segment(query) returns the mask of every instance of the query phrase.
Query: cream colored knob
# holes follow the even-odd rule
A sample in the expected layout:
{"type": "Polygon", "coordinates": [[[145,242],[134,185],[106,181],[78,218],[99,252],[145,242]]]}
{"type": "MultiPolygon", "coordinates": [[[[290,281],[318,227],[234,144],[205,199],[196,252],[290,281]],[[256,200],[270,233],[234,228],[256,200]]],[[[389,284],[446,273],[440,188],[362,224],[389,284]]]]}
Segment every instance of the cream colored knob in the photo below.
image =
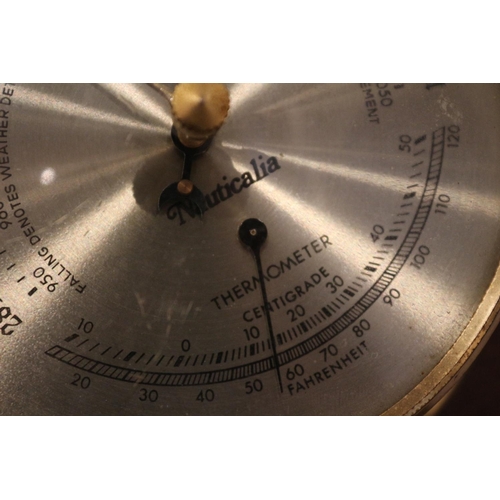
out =
{"type": "Polygon", "coordinates": [[[185,146],[192,148],[199,147],[218,131],[222,125],[228,113],[229,107],[229,93],[227,87],[222,84],[204,84],[182,83],[175,87],[171,101],[175,125],[179,139],[185,146]]]}

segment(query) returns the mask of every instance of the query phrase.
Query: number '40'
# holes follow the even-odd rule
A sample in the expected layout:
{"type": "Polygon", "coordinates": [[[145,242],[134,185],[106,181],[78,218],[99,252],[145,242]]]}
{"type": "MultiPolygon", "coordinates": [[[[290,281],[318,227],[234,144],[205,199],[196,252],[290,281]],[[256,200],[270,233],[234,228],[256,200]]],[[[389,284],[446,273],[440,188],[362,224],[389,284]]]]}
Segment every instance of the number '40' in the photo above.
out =
{"type": "Polygon", "coordinates": [[[371,237],[373,242],[376,242],[380,237],[380,236],[384,234],[385,230],[383,226],[377,224],[373,226],[372,231],[370,234],[371,237]]]}

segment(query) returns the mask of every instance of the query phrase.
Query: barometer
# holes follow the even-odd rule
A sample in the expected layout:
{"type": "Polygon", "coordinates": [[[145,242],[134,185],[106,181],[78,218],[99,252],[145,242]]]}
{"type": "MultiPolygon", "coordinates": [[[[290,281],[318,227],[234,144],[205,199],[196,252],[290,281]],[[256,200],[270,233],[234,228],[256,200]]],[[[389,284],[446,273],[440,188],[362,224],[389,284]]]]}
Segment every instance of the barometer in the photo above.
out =
{"type": "Polygon", "coordinates": [[[500,87],[495,85],[423,84],[136,84],[0,85],[0,414],[119,415],[359,415],[424,413],[469,365],[495,326],[500,296],[500,87]]]}

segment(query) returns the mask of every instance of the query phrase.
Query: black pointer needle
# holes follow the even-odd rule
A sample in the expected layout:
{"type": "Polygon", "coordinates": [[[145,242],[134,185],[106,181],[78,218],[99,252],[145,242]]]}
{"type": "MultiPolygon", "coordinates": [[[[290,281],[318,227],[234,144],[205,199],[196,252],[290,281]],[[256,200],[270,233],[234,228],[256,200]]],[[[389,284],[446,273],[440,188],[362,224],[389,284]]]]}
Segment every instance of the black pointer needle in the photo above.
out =
{"type": "Polygon", "coordinates": [[[276,343],[273,331],[272,324],[266,290],[260,255],[260,249],[267,238],[267,228],[264,223],[257,219],[253,218],[244,221],[241,225],[238,232],[240,240],[251,249],[256,261],[260,286],[263,300],[266,319],[273,352],[273,358],[281,392],[283,393],[283,388],[278,357],[277,352],[276,343]]]}
{"type": "Polygon", "coordinates": [[[189,209],[192,203],[201,216],[207,209],[205,199],[203,194],[190,180],[192,163],[196,156],[201,155],[207,151],[211,143],[211,138],[199,147],[195,148],[189,148],[183,145],[179,139],[175,127],[172,127],[171,135],[173,142],[176,147],[184,156],[183,168],[181,181],[171,184],[162,191],[158,204],[158,209],[161,211],[165,206],[180,202],[184,204],[189,209]]]}
{"type": "Polygon", "coordinates": [[[229,92],[226,86],[222,84],[192,84],[185,83],[177,85],[171,94],[159,84],[150,84],[154,89],[167,98],[172,108],[173,125],[171,134],[174,145],[184,154],[184,162],[181,180],[168,186],[161,193],[157,208],[161,211],[165,206],[180,203],[189,211],[197,211],[200,216],[208,209],[203,193],[190,181],[192,161],[198,156],[206,152],[214,135],[223,124],[228,114],[230,102],[229,92]]]}

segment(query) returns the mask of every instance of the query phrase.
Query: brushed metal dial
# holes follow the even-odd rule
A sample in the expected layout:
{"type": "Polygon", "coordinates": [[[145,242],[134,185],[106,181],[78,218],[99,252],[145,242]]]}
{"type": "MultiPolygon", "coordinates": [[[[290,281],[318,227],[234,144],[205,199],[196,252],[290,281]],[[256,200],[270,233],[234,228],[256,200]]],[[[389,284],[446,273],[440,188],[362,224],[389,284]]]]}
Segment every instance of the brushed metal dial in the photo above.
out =
{"type": "Polygon", "coordinates": [[[177,203],[157,212],[161,191],[180,178],[183,159],[170,138],[172,121],[169,103],[147,85],[2,85],[0,104],[0,312],[0,414],[351,414],[410,413],[421,409],[463,365],[495,319],[499,290],[496,275],[500,258],[499,87],[494,85],[358,84],[354,85],[250,84],[228,85],[231,102],[228,117],[207,151],[192,163],[191,180],[204,196],[208,208],[202,216],[177,203]],[[254,260],[238,237],[239,226],[247,219],[259,219],[269,232],[260,253],[276,345],[274,356],[254,260]],[[281,393],[275,365],[283,378],[281,393]]]}

